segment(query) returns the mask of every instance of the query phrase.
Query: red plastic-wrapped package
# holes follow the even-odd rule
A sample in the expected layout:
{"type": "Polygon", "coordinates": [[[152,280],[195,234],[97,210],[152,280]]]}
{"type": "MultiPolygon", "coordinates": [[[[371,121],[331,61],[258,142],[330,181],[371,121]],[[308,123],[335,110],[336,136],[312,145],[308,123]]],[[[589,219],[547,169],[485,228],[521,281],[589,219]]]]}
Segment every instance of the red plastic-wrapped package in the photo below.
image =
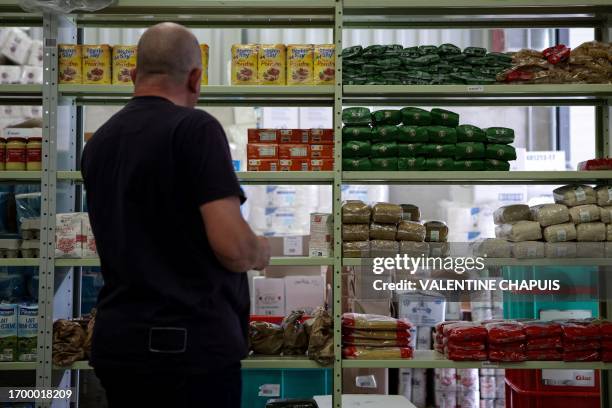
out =
{"type": "Polygon", "coordinates": [[[603,350],[612,351],[612,340],[604,339],[601,342],[601,349],[603,350]]]}
{"type": "Polygon", "coordinates": [[[600,361],[600,355],[599,351],[595,350],[588,350],[586,351],[564,352],[563,355],[563,361],[569,362],[578,361],[600,361]]]}
{"type": "Polygon", "coordinates": [[[525,339],[525,333],[523,325],[518,322],[499,322],[495,323],[490,323],[485,326],[488,332],[488,337],[489,343],[507,343],[521,341],[525,339]]]}
{"type": "Polygon", "coordinates": [[[602,351],[601,354],[601,361],[606,362],[612,362],[612,351],[602,351]]]}
{"type": "Polygon", "coordinates": [[[600,333],[602,337],[602,339],[612,340],[612,322],[606,321],[602,321],[600,325],[600,333]]]}
{"type": "Polygon", "coordinates": [[[489,351],[489,360],[493,362],[517,362],[526,361],[527,359],[526,353],[522,352],[502,351],[489,351]]]}
{"type": "Polygon", "coordinates": [[[438,323],[434,326],[434,332],[436,335],[440,335],[444,336],[444,327],[460,323],[464,323],[466,322],[458,321],[446,321],[438,323]]]}
{"type": "Polygon", "coordinates": [[[592,322],[584,321],[566,321],[561,324],[564,339],[580,341],[578,340],[583,340],[600,339],[600,330],[599,325],[592,322]]]}
{"type": "Polygon", "coordinates": [[[486,328],[476,323],[468,322],[463,322],[452,325],[444,326],[444,334],[448,341],[466,342],[469,341],[479,341],[484,342],[487,337],[487,332],[486,328]]]}
{"type": "Polygon", "coordinates": [[[452,350],[448,350],[447,357],[449,360],[458,361],[486,361],[488,357],[487,351],[472,351],[452,350]]]}
{"type": "Polygon", "coordinates": [[[549,337],[547,338],[536,338],[527,340],[526,345],[526,349],[529,351],[543,350],[550,349],[562,349],[562,344],[561,337],[549,337]]]}
{"type": "Polygon", "coordinates": [[[559,361],[563,359],[563,354],[559,351],[555,349],[546,349],[544,350],[538,350],[528,351],[525,353],[527,360],[534,361],[559,361]]]}
{"type": "Polygon", "coordinates": [[[358,329],[373,330],[384,330],[388,331],[409,330],[413,325],[406,319],[396,319],[391,317],[379,315],[370,314],[348,313],[344,313],[342,317],[342,323],[343,327],[358,329]]]}
{"type": "Polygon", "coordinates": [[[548,63],[555,65],[561,62],[566,60],[570,57],[571,51],[568,47],[562,44],[559,44],[552,47],[546,49],[542,52],[542,56],[547,59],[548,63]]]}
{"type": "Polygon", "coordinates": [[[563,342],[563,351],[566,352],[584,351],[589,350],[598,350],[602,347],[599,340],[590,340],[588,341],[567,341],[563,342]]]}
{"type": "Polygon", "coordinates": [[[526,346],[524,342],[514,342],[510,343],[489,343],[489,351],[496,351],[515,352],[522,353],[526,351],[526,346]]]}
{"type": "Polygon", "coordinates": [[[439,344],[443,344],[444,342],[444,335],[439,333],[436,333],[434,337],[435,341],[435,343],[439,344]]]}
{"type": "Polygon", "coordinates": [[[440,353],[444,354],[445,351],[444,346],[439,344],[435,344],[434,346],[434,350],[440,353]]]}
{"type": "Polygon", "coordinates": [[[352,346],[343,348],[343,357],[350,359],[399,359],[397,358],[406,359],[411,359],[413,355],[411,347],[404,347],[400,348],[396,347],[358,347],[352,346]]]}
{"type": "Polygon", "coordinates": [[[593,159],[581,162],[578,165],[578,171],[585,171],[608,170],[612,170],[612,158],[603,158],[599,159],[593,159]]]}
{"type": "Polygon", "coordinates": [[[562,335],[561,325],[557,323],[553,322],[548,322],[535,321],[531,322],[524,322],[523,324],[526,336],[528,339],[543,338],[548,338],[562,335]]]}
{"type": "Polygon", "coordinates": [[[480,341],[470,341],[468,342],[450,342],[446,343],[446,347],[450,350],[471,351],[479,351],[486,350],[486,344],[480,341]]]}

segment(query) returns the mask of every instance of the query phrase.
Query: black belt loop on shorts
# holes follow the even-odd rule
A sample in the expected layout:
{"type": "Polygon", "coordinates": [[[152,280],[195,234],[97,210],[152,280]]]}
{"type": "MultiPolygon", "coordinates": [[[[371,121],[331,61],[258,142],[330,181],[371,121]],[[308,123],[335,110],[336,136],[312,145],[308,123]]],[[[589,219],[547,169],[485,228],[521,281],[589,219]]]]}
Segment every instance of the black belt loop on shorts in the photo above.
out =
{"type": "Polygon", "coordinates": [[[170,353],[174,354],[186,352],[187,336],[187,328],[167,327],[153,327],[149,329],[149,351],[156,353],[170,353]]]}

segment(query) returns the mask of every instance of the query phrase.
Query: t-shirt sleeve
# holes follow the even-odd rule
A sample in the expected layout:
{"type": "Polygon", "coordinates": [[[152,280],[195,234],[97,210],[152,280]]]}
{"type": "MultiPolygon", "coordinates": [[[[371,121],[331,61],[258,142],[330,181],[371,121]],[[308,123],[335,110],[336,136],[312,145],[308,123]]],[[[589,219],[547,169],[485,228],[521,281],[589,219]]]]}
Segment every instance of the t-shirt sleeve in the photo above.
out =
{"type": "Polygon", "coordinates": [[[199,205],[228,197],[235,196],[239,197],[241,204],[245,202],[246,198],[235,173],[232,162],[228,141],[221,125],[215,120],[209,120],[192,127],[193,131],[186,135],[185,140],[181,147],[181,155],[184,160],[183,166],[189,174],[186,175],[193,194],[199,205]]]}

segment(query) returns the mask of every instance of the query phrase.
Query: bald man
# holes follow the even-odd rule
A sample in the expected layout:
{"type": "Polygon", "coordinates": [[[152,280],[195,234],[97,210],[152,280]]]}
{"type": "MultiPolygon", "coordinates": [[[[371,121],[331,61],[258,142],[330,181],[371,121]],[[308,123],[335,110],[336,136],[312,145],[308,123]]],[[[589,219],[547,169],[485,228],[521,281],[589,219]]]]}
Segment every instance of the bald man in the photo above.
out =
{"type": "Polygon", "coordinates": [[[82,164],[89,214],[99,253],[104,284],[99,296],[91,357],[91,362],[106,391],[110,407],[239,407],[241,394],[240,362],[247,354],[249,300],[246,270],[265,268],[269,260],[269,248],[265,239],[255,236],[241,215],[240,206],[245,199],[233,169],[227,139],[219,122],[206,112],[194,109],[200,94],[201,59],[198,41],[186,28],[175,24],[164,23],[149,28],[138,42],[137,67],[132,76],[135,86],[134,97],[97,131],[84,149],[82,164]]]}

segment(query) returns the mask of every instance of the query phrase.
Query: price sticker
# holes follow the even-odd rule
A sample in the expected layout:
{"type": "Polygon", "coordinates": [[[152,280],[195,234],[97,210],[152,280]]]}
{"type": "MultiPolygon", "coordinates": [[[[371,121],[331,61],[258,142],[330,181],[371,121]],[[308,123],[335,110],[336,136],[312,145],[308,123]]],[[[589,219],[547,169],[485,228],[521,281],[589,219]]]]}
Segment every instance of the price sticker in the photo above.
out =
{"type": "Polygon", "coordinates": [[[484,92],[484,86],[482,85],[469,85],[471,86],[467,86],[467,92],[484,92]]]}

